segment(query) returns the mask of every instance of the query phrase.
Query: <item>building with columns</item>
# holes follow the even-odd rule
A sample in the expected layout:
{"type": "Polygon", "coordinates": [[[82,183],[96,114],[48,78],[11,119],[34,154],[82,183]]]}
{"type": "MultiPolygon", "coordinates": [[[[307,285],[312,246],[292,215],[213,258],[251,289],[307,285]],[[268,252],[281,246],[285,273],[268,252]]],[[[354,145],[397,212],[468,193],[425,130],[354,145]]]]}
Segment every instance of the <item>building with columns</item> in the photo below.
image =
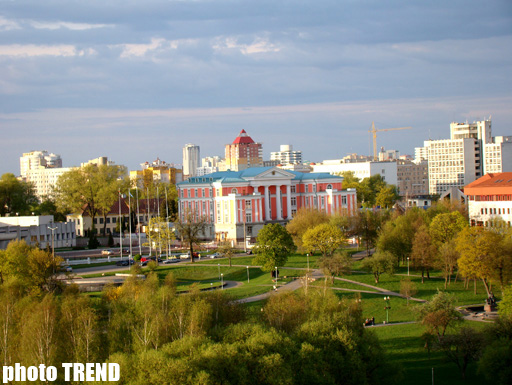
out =
{"type": "Polygon", "coordinates": [[[218,241],[231,240],[241,241],[245,238],[255,238],[262,227],[268,223],[285,223],[291,219],[297,210],[303,207],[316,208],[330,214],[341,212],[353,213],[357,208],[357,199],[355,189],[342,190],[343,178],[327,173],[304,173],[285,170],[275,167],[256,167],[238,171],[230,171],[218,172],[203,176],[193,177],[177,185],[179,194],[179,211],[181,218],[185,220],[185,213],[191,212],[198,216],[206,217],[208,224],[204,238],[218,241]]]}

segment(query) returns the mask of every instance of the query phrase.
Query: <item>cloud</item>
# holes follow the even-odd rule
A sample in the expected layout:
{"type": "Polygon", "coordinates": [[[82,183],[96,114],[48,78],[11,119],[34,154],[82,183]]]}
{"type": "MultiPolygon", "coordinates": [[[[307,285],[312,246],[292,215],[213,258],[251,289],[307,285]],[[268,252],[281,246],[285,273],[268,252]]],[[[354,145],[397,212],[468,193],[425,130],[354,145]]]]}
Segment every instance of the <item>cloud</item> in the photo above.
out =
{"type": "Polygon", "coordinates": [[[79,23],[59,21],[53,22],[50,21],[46,22],[42,22],[30,20],[26,22],[31,25],[33,28],[40,29],[56,30],[61,29],[66,29],[76,31],[84,31],[92,29],[109,28],[113,28],[113,24],[99,24],[79,23]]]}
{"type": "Polygon", "coordinates": [[[83,51],[78,51],[75,46],[69,45],[58,45],[54,46],[36,45],[21,45],[17,44],[15,45],[6,45],[0,46],[0,56],[23,57],[46,56],[74,56],[78,55],[83,54],[83,51]]]}
{"type": "Polygon", "coordinates": [[[5,17],[0,16],[0,32],[4,31],[8,31],[20,29],[21,28],[17,22],[10,20],[3,18],[5,17]]]}

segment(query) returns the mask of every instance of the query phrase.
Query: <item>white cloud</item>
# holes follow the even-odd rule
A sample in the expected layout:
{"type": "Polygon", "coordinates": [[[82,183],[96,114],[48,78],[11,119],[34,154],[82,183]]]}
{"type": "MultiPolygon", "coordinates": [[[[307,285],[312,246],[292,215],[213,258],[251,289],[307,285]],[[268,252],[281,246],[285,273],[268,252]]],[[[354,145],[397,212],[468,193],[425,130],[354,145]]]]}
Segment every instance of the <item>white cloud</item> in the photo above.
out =
{"type": "Polygon", "coordinates": [[[15,22],[4,18],[5,17],[0,16],[0,31],[6,31],[19,29],[21,28],[18,23],[15,22]]]}
{"type": "Polygon", "coordinates": [[[120,46],[123,48],[121,55],[122,58],[134,57],[133,56],[137,57],[141,57],[146,56],[149,52],[154,51],[164,46],[164,43],[166,43],[166,40],[162,38],[152,38],[151,43],[147,44],[124,44],[120,46]]]}
{"type": "Polygon", "coordinates": [[[71,45],[56,45],[52,46],[40,45],[17,45],[0,45],[0,56],[24,57],[41,56],[74,56],[79,55],[84,51],[78,51],[75,46],[71,45]]]}
{"type": "Polygon", "coordinates": [[[255,38],[251,44],[242,44],[238,42],[238,38],[234,37],[223,37],[221,38],[217,38],[212,48],[217,51],[224,52],[231,50],[236,50],[240,52],[245,55],[249,55],[253,54],[275,52],[279,52],[281,49],[274,44],[269,42],[269,38],[263,38],[259,37],[255,38]]]}
{"type": "Polygon", "coordinates": [[[82,31],[86,30],[102,28],[110,28],[114,26],[110,24],[97,24],[81,23],[65,22],[61,21],[53,22],[49,22],[29,21],[28,23],[33,27],[37,29],[46,29],[51,30],[66,29],[78,31],[82,31]]]}

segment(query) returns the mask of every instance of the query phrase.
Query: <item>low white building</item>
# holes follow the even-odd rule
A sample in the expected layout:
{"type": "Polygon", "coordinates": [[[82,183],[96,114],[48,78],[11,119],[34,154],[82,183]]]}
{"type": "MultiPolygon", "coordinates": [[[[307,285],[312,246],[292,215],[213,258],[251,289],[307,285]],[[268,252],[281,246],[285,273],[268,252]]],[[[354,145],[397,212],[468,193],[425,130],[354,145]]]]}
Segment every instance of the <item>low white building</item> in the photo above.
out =
{"type": "Polygon", "coordinates": [[[492,226],[494,221],[499,218],[510,226],[512,222],[512,172],[503,172],[505,173],[487,174],[466,186],[465,185],[464,192],[467,198],[470,222],[471,226],[492,226]]]}
{"type": "Polygon", "coordinates": [[[75,226],[74,222],[54,222],[53,214],[43,216],[28,216],[0,217],[0,249],[5,249],[10,241],[15,240],[24,240],[28,245],[37,246],[42,249],[52,246],[52,235],[55,248],[68,247],[72,247],[76,246],[76,241],[75,226]]]}
{"type": "Polygon", "coordinates": [[[397,165],[396,161],[388,162],[376,162],[372,161],[364,162],[354,162],[347,163],[342,159],[338,159],[334,160],[325,160],[321,163],[311,163],[310,165],[313,169],[313,173],[329,173],[333,175],[340,175],[344,172],[348,171],[353,172],[354,176],[362,180],[378,174],[382,177],[385,182],[396,186],[398,182],[397,175],[397,165]]]}

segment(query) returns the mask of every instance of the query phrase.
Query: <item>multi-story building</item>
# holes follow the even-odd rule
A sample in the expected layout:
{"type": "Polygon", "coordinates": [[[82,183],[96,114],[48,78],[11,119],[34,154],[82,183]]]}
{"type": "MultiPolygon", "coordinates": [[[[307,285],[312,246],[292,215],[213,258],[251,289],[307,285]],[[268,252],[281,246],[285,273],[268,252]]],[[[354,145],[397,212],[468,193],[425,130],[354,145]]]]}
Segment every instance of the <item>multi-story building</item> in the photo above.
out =
{"type": "Polygon", "coordinates": [[[276,167],[246,168],[240,171],[225,171],[199,177],[194,177],[178,184],[180,215],[183,221],[188,211],[207,218],[208,226],[205,236],[206,239],[227,240],[242,240],[246,237],[255,237],[261,228],[268,223],[285,223],[291,219],[296,211],[302,207],[316,208],[330,214],[340,212],[353,213],[357,208],[356,189],[343,190],[342,185],[343,178],[325,173],[306,173],[286,171],[276,167]]]}
{"type": "Polygon", "coordinates": [[[429,188],[428,181],[428,161],[423,161],[417,164],[411,161],[399,160],[397,163],[397,187],[400,195],[409,198],[417,196],[421,196],[428,195],[429,188]]]}
{"type": "Polygon", "coordinates": [[[200,164],[200,150],[199,146],[192,144],[186,144],[183,150],[183,178],[185,179],[192,176],[196,176],[196,170],[200,164]]]}
{"type": "Polygon", "coordinates": [[[491,226],[498,217],[510,226],[512,221],[512,172],[505,172],[503,173],[489,173],[464,187],[464,193],[467,197],[469,217],[471,226],[491,226]]]}
{"type": "Polygon", "coordinates": [[[27,153],[23,153],[22,157],[20,157],[20,174],[23,178],[28,172],[28,171],[42,168],[62,168],[62,160],[60,156],[52,153],[49,154],[47,151],[43,150],[44,151],[34,151],[27,153]]]}
{"type": "Polygon", "coordinates": [[[259,167],[263,166],[262,143],[257,143],[247,134],[245,130],[242,130],[232,143],[225,146],[225,166],[224,164],[225,170],[238,171],[253,167],[259,167]]]}
{"type": "Polygon", "coordinates": [[[344,172],[348,171],[353,172],[354,176],[362,180],[378,174],[382,177],[385,182],[396,186],[398,182],[397,177],[397,162],[376,162],[372,161],[360,162],[345,162],[344,159],[338,159],[336,160],[325,160],[321,163],[312,163],[309,165],[313,168],[313,172],[325,172],[333,174],[340,175],[344,172]]]}
{"type": "Polygon", "coordinates": [[[141,164],[141,170],[130,171],[130,180],[135,181],[136,179],[138,187],[143,188],[153,181],[159,181],[165,183],[175,184],[183,180],[182,174],[182,170],[177,168],[172,164],[170,164],[157,158],[154,162],[145,162],[141,164]]]}
{"type": "Polygon", "coordinates": [[[501,136],[493,138],[491,128],[491,119],[470,123],[450,123],[450,139],[424,141],[424,148],[416,148],[416,160],[427,159],[429,166],[429,194],[440,194],[453,187],[461,188],[489,172],[505,172],[512,171],[512,137],[505,137],[501,136]]]}
{"type": "Polygon", "coordinates": [[[278,161],[282,166],[290,164],[302,164],[302,151],[293,150],[293,145],[280,145],[280,151],[276,152],[271,152],[270,156],[270,160],[278,161]]]}
{"type": "Polygon", "coordinates": [[[196,169],[196,176],[202,176],[219,171],[220,168],[223,164],[224,163],[222,159],[218,156],[214,156],[212,157],[208,157],[202,158],[202,165],[196,169]]]}

